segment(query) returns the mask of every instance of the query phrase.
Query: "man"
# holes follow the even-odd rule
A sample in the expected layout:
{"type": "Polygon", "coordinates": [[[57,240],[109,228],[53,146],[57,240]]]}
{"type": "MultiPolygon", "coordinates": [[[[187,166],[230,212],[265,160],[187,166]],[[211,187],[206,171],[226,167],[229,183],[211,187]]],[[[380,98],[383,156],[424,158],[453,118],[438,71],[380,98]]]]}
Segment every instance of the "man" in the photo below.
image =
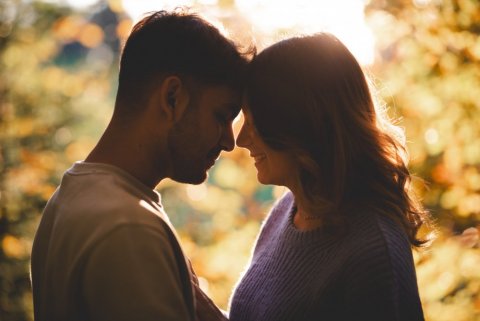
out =
{"type": "Polygon", "coordinates": [[[162,179],[170,178],[179,182],[197,184],[206,180],[207,170],[212,166],[222,150],[229,151],[234,147],[232,123],[240,108],[242,79],[247,62],[232,43],[223,37],[216,28],[195,15],[177,11],[171,12],[159,11],[148,16],[135,25],[123,49],[120,65],[119,84],[114,111],[110,124],[96,146],[84,161],[75,163],[65,174],[59,187],[46,206],[33,245],[31,267],[35,321],[114,320],[150,320],[189,321],[195,319],[195,296],[191,282],[194,278],[161,204],[159,194],[153,190],[162,179]]]}

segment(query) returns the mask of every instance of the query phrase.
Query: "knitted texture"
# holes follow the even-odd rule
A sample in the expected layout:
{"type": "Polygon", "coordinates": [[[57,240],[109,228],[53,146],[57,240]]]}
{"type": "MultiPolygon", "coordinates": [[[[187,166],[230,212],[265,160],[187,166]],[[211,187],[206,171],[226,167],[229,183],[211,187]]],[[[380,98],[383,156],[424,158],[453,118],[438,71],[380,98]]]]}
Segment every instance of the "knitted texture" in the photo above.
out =
{"type": "Polygon", "coordinates": [[[424,320],[422,309],[419,297],[411,248],[406,235],[398,225],[384,215],[372,213],[352,213],[348,216],[347,231],[345,235],[335,236],[320,229],[305,231],[297,230],[293,223],[292,209],[294,200],[292,193],[287,193],[273,208],[261,231],[249,266],[235,290],[230,303],[230,321],[257,321],[360,320],[411,321],[424,320]]]}

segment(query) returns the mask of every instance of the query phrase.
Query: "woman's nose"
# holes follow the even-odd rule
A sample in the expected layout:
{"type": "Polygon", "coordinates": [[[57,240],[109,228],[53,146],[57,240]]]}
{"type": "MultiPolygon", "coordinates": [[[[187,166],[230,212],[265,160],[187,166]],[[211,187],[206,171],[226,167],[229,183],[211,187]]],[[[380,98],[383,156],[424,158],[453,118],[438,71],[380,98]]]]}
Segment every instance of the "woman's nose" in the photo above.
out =
{"type": "Polygon", "coordinates": [[[251,138],[250,138],[245,125],[244,123],[241,128],[238,136],[236,140],[236,144],[237,146],[245,148],[251,144],[251,138]]]}

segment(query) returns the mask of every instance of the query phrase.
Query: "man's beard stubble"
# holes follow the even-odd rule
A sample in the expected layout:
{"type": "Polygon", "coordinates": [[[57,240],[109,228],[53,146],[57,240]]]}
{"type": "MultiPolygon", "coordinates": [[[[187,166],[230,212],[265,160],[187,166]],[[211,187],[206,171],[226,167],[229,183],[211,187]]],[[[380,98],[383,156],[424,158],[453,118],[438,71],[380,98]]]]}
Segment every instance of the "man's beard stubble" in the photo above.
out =
{"type": "Polygon", "coordinates": [[[199,135],[196,124],[196,120],[192,112],[188,112],[172,129],[167,138],[168,147],[170,155],[171,179],[180,183],[197,184],[204,182],[206,178],[205,157],[198,148],[196,137],[199,135]]]}

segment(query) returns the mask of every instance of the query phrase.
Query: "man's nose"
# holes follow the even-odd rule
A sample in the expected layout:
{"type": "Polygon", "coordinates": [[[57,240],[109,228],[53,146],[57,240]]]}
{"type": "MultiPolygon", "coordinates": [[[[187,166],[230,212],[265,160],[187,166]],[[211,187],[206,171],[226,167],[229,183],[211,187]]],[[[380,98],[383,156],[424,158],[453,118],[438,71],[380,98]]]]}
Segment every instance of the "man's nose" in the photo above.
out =
{"type": "Polygon", "coordinates": [[[231,151],[234,149],[235,145],[235,141],[233,133],[233,130],[231,126],[228,126],[224,132],[223,133],[222,138],[220,143],[223,150],[227,151],[231,151]]]}

